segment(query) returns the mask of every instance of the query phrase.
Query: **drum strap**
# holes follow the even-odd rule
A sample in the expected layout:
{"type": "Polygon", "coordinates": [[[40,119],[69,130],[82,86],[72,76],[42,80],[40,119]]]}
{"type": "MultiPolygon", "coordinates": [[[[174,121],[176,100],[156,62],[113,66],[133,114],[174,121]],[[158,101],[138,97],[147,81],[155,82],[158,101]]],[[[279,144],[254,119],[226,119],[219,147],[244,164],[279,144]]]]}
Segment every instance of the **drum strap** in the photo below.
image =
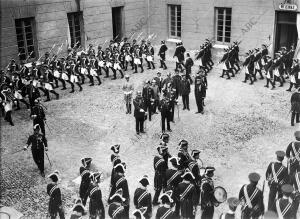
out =
{"type": "Polygon", "coordinates": [[[180,172],[178,171],[170,177],[171,178],[167,180],[167,185],[170,185],[173,180],[179,175],[180,175],[180,172]]]}
{"type": "Polygon", "coordinates": [[[172,210],[170,209],[159,219],[164,219],[168,217],[172,212],[172,210]]]}
{"type": "Polygon", "coordinates": [[[226,219],[226,214],[224,212],[221,217],[221,219],[226,219]]]}
{"type": "Polygon", "coordinates": [[[180,194],[180,200],[183,200],[189,192],[193,187],[194,186],[190,184],[189,186],[188,184],[188,186],[183,193],[180,194]]]}
{"type": "Polygon", "coordinates": [[[122,177],[116,182],[116,186],[118,189],[119,184],[125,180],[125,179],[126,178],[122,177]]]}
{"type": "Polygon", "coordinates": [[[114,219],[115,218],[119,212],[123,210],[125,208],[123,206],[119,206],[113,213],[112,215],[114,219]]]}
{"type": "Polygon", "coordinates": [[[159,165],[163,162],[165,161],[163,159],[159,159],[155,164],[155,169],[157,169],[159,165]]]}
{"type": "Polygon", "coordinates": [[[56,185],[54,186],[53,186],[49,193],[50,196],[52,196],[53,192],[59,187],[56,185]]]}
{"type": "Polygon", "coordinates": [[[279,183],[278,178],[279,174],[280,175],[284,168],[283,167],[283,166],[280,167],[277,173],[275,170],[275,163],[272,163],[272,168],[271,166],[272,170],[272,174],[275,182],[278,183],[279,183]]]}
{"type": "Polygon", "coordinates": [[[147,191],[144,191],[138,199],[138,203],[140,203],[143,199],[145,197],[149,194],[148,193],[147,191]]]}
{"type": "Polygon", "coordinates": [[[247,191],[247,186],[245,185],[243,189],[244,191],[244,196],[246,201],[246,205],[250,208],[253,208],[251,201],[252,201],[258,192],[258,190],[256,187],[255,189],[251,196],[249,198],[249,195],[247,191]]]}
{"type": "Polygon", "coordinates": [[[300,176],[299,172],[296,172],[295,176],[297,187],[297,189],[294,189],[298,191],[300,190],[300,176]]]}
{"type": "Polygon", "coordinates": [[[299,161],[300,161],[299,153],[300,152],[296,150],[295,146],[295,142],[292,143],[292,148],[296,159],[299,161]]]}
{"type": "Polygon", "coordinates": [[[291,207],[291,203],[288,203],[286,207],[285,207],[283,211],[281,211],[279,200],[277,200],[276,203],[276,207],[279,219],[284,219],[284,215],[288,212],[291,207]]]}

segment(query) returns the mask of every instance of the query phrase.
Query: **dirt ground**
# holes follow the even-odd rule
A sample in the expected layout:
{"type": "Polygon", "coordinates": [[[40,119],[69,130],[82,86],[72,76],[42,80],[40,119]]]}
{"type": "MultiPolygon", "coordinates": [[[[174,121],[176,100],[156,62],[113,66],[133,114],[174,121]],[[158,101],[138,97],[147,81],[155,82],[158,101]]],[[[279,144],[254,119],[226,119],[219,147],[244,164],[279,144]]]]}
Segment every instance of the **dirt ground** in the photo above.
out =
{"type": "MultiPolygon", "coordinates": [[[[215,66],[214,70],[208,75],[208,88],[205,111],[204,115],[196,114],[196,106],[192,88],[190,99],[191,111],[182,111],[181,97],[179,103],[179,119],[176,111],[175,124],[170,123],[172,131],[169,146],[171,154],[177,155],[177,146],[180,139],[188,140],[190,150],[198,148],[202,151],[200,156],[206,166],[212,166],[216,167],[215,176],[215,185],[224,187],[228,193],[228,197],[237,196],[242,185],[248,182],[248,173],[255,171],[264,176],[268,163],[275,159],[275,150],[285,150],[288,144],[293,138],[293,133],[296,128],[290,126],[289,103],[291,93],[285,91],[288,85],[283,88],[272,90],[263,87],[265,81],[259,81],[253,85],[241,83],[244,77],[243,72],[231,80],[219,78],[221,66],[215,66]]],[[[126,177],[129,183],[131,199],[133,201],[133,193],[138,185],[138,179],[146,173],[153,183],[153,158],[157,153],[156,148],[159,142],[160,128],[160,115],[154,115],[151,122],[147,121],[146,133],[139,140],[135,134],[135,123],[133,115],[126,115],[121,87],[124,81],[119,79],[115,81],[107,80],[100,86],[89,87],[85,84],[83,92],[76,92],[72,94],[60,91],[62,98],[44,104],[48,109],[46,113],[48,126],[52,130],[46,129],[49,148],[49,156],[53,164],[52,169],[45,159],[46,175],[57,169],[61,174],[60,186],[62,190],[65,210],[68,214],[77,195],[79,186],[71,181],[79,176],[80,158],[87,156],[92,157],[93,168],[103,172],[106,180],[100,185],[106,202],[108,194],[109,180],[111,170],[110,153],[110,146],[114,144],[121,144],[121,158],[127,165],[126,177]]],[[[44,218],[47,212],[48,198],[46,191],[47,179],[41,177],[33,161],[30,151],[11,154],[24,146],[29,135],[32,131],[32,123],[29,117],[29,111],[23,109],[13,113],[14,127],[10,126],[1,119],[1,204],[13,207],[24,214],[26,218],[44,218]]],[[[142,81],[153,78],[158,69],[132,75],[130,80],[134,82],[135,90],[141,89],[142,81]]],[[[219,217],[220,213],[228,210],[225,202],[215,209],[215,218],[219,217]]],[[[168,61],[169,71],[173,72],[175,63],[168,61]]],[[[167,71],[160,70],[165,78],[167,71]]],[[[265,197],[266,202],[268,190],[266,186],[265,197]]],[[[131,213],[135,207],[131,204],[131,213]]],[[[149,190],[153,191],[153,184],[149,190]]]]}

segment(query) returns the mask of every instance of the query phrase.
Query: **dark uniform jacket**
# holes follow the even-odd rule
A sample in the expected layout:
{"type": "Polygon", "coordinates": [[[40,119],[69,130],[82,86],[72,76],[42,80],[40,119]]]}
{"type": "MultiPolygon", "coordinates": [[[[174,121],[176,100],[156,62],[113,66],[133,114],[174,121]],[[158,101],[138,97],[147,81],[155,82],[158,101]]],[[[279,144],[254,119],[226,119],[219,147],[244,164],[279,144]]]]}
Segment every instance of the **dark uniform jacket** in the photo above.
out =
{"type": "Polygon", "coordinates": [[[195,187],[192,183],[186,182],[184,181],[180,183],[179,182],[178,189],[180,199],[180,203],[181,215],[183,218],[192,218],[194,214],[194,207],[198,205],[198,198],[195,187]]]}
{"type": "Polygon", "coordinates": [[[155,219],[174,219],[175,217],[174,212],[171,208],[167,208],[163,206],[161,207],[159,207],[157,211],[155,219]]]}
{"type": "Polygon", "coordinates": [[[55,214],[59,211],[58,210],[62,205],[61,193],[60,189],[57,184],[53,183],[51,183],[47,185],[47,193],[50,197],[49,202],[49,209],[48,209],[50,214],[55,214]]]}
{"type": "Polygon", "coordinates": [[[160,47],[158,55],[160,56],[162,60],[165,60],[166,58],[166,52],[168,49],[166,45],[164,44],[162,45],[160,46],[162,47],[160,47]]]}
{"type": "Polygon", "coordinates": [[[152,201],[151,194],[146,190],[142,188],[138,188],[135,190],[134,197],[134,204],[137,210],[138,209],[142,207],[147,207],[147,210],[144,215],[146,219],[147,218],[151,218],[152,212],[152,201]]]}
{"type": "Polygon", "coordinates": [[[44,146],[45,147],[49,146],[47,144],[47,140],[43,134],[39,133],[40,134],[34,134],[30,136],[29,137],[27,141],[27,145],[32,145],[31,148],[33,150],[44,150],[44,146]]]}
{"type": "Polygon", "coordinates": [[[276,200],[276,207],[277,213],[278,215],[282,215],[283,219],[296,219],[296,215],[297,211],[296,207],[296,203],[290,199],[283,198],[279,198],[281,199],[276,200]]]}
{"type": "Polygon", "coordinates": [[[189,95],[190,91],[191,91],[190,84],[189,80],[185,79],[186,80],[181,80],[181,89],[180,91],[181,95],[189,95]]]}
{"type": "Polygon", "coordinates": [[[102,216],[99,218],[104,219],[105,217],[105,211],[104,206],[102,200],[102,193],[98,185],[91,184],[89,190],[89,196],[90,200],[89,207],[89,211],[91,215],[97,215],[98,213],[102,216]]]}
{"type": "Polygon", "coordinates": [[[243,214],[247,215],[251,215],[251,213],[253,217],[258,217],[264,213],[263,192],[254,185],[250,184],[248,185],[244,185],[241,189],[239,195],[239,200],[241,200],[245,203],[247,203],[245,196],[246,197],[244,190],[246,190],[249,198],[250,198],[251,206],[249,202],[249,204],[245,204],[242,208],[242,210],[243,214]]]}
{"type": "Polygon", "coordinates": [[[154,157],[154,161],[153,163],[155,172],[154,181],[154,188],[165,188],[166,186],[166,175],[167,165],[165,161],[162,157],[158,156],[156,156],[154,157]]]}
{"type": "Polygon", "coordinates": [[[291,97],[291,111],[298,113],[300,113],[300,93],[298,92],[294,93],[293,93],[291,97]]]}
{"type": "Polygon", "coordinates": [[[114,202],[110,204],[108,208],[108,215],[111,217],[109,218],[116,219],[124,219],[125,217],[125,213],[124,206],[120,203],[114,202]]]}
{"type": "Polygon", "coordinates": [[[43,107],[39,105],[35,105],[32,109],[31,114],[29,115],[33,116],[31,115],[35,115],[38,117],[34,118],[34,121],[43,121],[45,119],[45,115],[43,107]]]}
{"type": "Polygon", "coordinates": [[[179,166],[180,164],[181,169],[188,168],[188,165],[191,159],[192,159],[189,153],[188,152],[183,150],[184,149],[179,149],[178,154],[179,162],[179,166]]]}
{"type": "Polygon", "coordinates": [[[120,189],[122,189],[123,193],[123,198],[125,198],[124,205],[129,205],[129,201],[130,197],[129,196],[129,192],[128,183],[125,177],[121,175],[115,174],[113,178],[112,186],[109,197],[110,197],[115,194],[116,191],[120,189]]]}
{"type": "Polygon", "coordinates": [[[281,162],[273,162],[269,164],[269,165],[266,172],[266,179],[268,179],[268,182],[270,186],[276,186],[279,188],[284,184],[289,183],[289,177],[287,168],[284,166],[283,166],[281,162]],[[275,179],[274,174],[276,174],[277,178],[277,180],[275,179]]]}

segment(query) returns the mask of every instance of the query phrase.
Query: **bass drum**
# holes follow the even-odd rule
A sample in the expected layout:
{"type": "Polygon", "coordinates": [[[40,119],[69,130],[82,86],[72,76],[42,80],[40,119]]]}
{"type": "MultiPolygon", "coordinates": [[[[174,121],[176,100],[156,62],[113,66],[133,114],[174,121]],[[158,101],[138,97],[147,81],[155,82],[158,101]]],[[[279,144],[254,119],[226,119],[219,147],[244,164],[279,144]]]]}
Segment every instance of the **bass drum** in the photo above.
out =
{"type": "Polygon", "coordinates": [[[216,199],[216,204],[218,205],[225,202],[227,199],[227,194],[226,190],[222,187],[218,186],[219,187],[215,187],[214,193],[215,201],[216,199]]]}

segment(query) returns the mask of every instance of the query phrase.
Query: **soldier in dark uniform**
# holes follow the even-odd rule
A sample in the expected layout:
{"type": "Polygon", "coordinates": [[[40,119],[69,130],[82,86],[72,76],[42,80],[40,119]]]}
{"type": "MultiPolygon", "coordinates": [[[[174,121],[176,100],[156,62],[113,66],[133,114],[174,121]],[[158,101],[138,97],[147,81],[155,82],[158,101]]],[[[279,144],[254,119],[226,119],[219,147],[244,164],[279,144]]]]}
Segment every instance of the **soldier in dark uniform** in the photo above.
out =
{"type": "Polygon", "coordinates": [[[186,219],[190,219],[195,218],[198,203],[198,197],[195,186],[194,186],[192,182],[196,179],[195,178],[189,169],[186,169],[184,173],[181,177],[184,178],[182,182],[178,184],[178,191],[180,199],[180,212],[181,218],[186,219]]]}
{"type": "Polygon", "coordinates": [[[145,108],[146,113],[147,111],[149,116],[149,121],[151,121],[152,109],[154,102],[154,91],[150,85],[151,84],[149,80],[148,82],[147,80],[146,85],[143,89],[142,94],[146,109],[145,108]]]}
{"type": "Polygon", "coordinates": [[[187,79],[188,79],[190,83],[193,83],[191,76],[190,76],[192,71],[192,67],[194,64],[194,62],[192,58],[191,58],[189,53],[187,53],[187,58],[185,62],[186,75],[185,73],[185,75],[187,79]]]}
{"type": "Polygon", "coordinates": [[[165,46],[165,41],[161,41],[161,46],[159,50],[158,55],[160,58],[160,64],[161,62],[160,68],[163,68],[164,70],[168,68],[167,67],[165,63],[166,59],[166,52],[168,49],[166,45],[165,46]]]}
{"type": "Polygon", "coordinates": [[[187,141],[183,139],[184,140],[180,140],[179,144],[178,144],[180,148],[178,152],[179,164],[181,169],[189,168],[188,167],[188,165],[190,161],[192,158],[188,152],[188,143],[187,141]]]}
{"type": "Polygon", "coordinates": [[[286,167],[282,164],[282,160],[283,161],[285,156],[285,152],[281,151],[277,151],[276,153],[277,157],[277,161],[275,162],[271,162],[268,167],[266,173],[266,178],[268,182],[270,189],[268,203],[268,210],[274,211],[276,210],[275,203],[276,196],[278,197],[282,197],[281,186],[284,184],[288,183],[289,179],[288,171],[286,167]]]}
{"type": "Polygon", "coordinates": [[[44,171],[44,151],[48,151],[47,139],[46,139],[44,135],[39,133],[40,129],[39,125],[37,123],[34,127],[34,134],[30,136],[29,137],[27,141],[27,146],[24,147],[24,150],[27,150],[30,145],[31,145],[32,154],[33,158],[39,169],[41,174],[43,177],[45,176],[44,171]]]}
{"type": "Polygon", "coordinates": [[[250,172],[249,177],[250,184],[246,185],[245,186],[244,184],[239,193],[239,200],[241,201],[242,205],[241,211],[242,213],[242,219],[250,219],[250,218],[254,219],[258,219],[264,212],[263,194],[261,190],[257,188],[257,185],[260,178],[260,175],[256,173],[251,173],[250,172]]]}
{"type": "Polygon", "coordinates": [[[35,104],[35,100],[41,97],[39,90],[34,86],[33,85],[33,81],[31,80],[29,85],[27,85],[26,90],[27,90],[26,92],[28,96],[29,100],[29,103],[32,111],[32,107],[33,108],[35,104]]]}
{"type": "Polygon", "coordinates": [[[161,73],[159,72],[157,72],[157,76],[153,78],[155,79],[153,80],[155,80],[157,85],[159,89],[160,94],[162,92],[163,84],[163,78],[161,77],[161,73]]]}
{"type": "Polygon", "coordinates": [[[48,211],[51,218],[51,219],[55,219],[57,216],[58,213],[60,219],[64,219],[65,217],[63,208],[62,203],[61,192],[59,186],[58,188],[59,173],[60,172],[56,171],[49,175],[48,174],[48,178],[50,178],[52,182],[47,185],[47,194],[50,196],[49,205],[48,211]]]}
{"type": "Polygon", "coordinates": [[[167,191],[170,190],[173,192],[172,195],[172,199],[174,200],[175,204],[175,213],[174,211],[175,216],[179,218],[180,210],[180,199],[178,190],[178,186],[181,181],[182,183],[182,177],[181,177],[184,171],[184,169],[180,169],[180,166],[177,157],[171,157],[169,160],[171,164],[172,164],[170,168],[166,170],[166,189],[167,191]]]}
{"type": "Polygon", "coordinates": [[[300,200],[300,168],[299,165],[297,169],[295,173],[296,174],[290,175],[291,181],[291,183],[294,189],[292,196],[293,199],[295,204],[296,212],[298,211],[300,200]]]}
{"type": "Polygon", "coordinates": [[[300,168],[300,131],[295,131],[294,135],[296,141],[291,142],[287,147],[286,152],[286,156],[288,160],[287,163],[288,167],[289,175],[292,176],[294,175],[298,168],[300,168]]]}
{"type": "Polygon", "coordinates": [[[170,127],[171,108],[170,101],[166,94],[165,92],[164,95],[162,99],[159,103],[159,108],[158,106],[160,113],[161,111],[161,123],[162,133],[165,133],[165,121],[167,124],[167,129],[168,131],[172,131],[170,127]]]}
{"type": "Polygon", "coordinates": [[[284,219],[295,219],[297,218],[296,214],[297,214],[295,202],[292,200],[291,195],[294,190],[292,185],[288,184],[284,184],[281,189],[283,193],[283,197],[277,199],[276,202],[276,208],[279,218],[284,219]]]}
{"type": "Polygon", "coordinates": [[[109,203],[111,203],[111,199],[116,192],[121,189],[123,191],[122,196],[124,200],[123,199],[124,214],[124,218],[129,218],[129,201],[130,199],[129,194],[129,190],[127,181],[125,177],[125,167],[123,163],[119,163],[121,164],[117,164],[114,168],[115,169],[115,173],[112,184],[112,188],[109,195],[109,203]]]}
{"type": "Polygon", "coordinates": [[[160,196],[160,200],[162,205],[157,209],[157,211],[155,219],[174,219],[175,217],[174,212],[172,208],[173,199],[171,198],[172,194],[172,191],[167,191],[160,196]]]}
{"type": "Polygon", "coordinates": [[[249,78],[252,85],[254,82],[252,78],[253,72],[252,72],[254,67],[252,65],[253,62],[252,61],[253,57],[252,52],[250,49],[249,52],[246,53],[246,57],[244,62],[243,65],[245,68],[245,78],[243,82],[246,83],[249,78]]]}
{"type": "Polygon", "coordinates": [[[181,76],[179,75],[179,71],[177,70],[175,70],[175,74],[172,78],[172,88],[176,89],[175,94],[175,99],[177,100],[180,94],[181,82],[181,76]]]}
{"type": "Polygon", "coordinates": [[[135,109],[134,110],[134,115],[136,122],[136,132],[139,136],[140,133],[145,133],[144,130],[144,123],[145,117],[146,111],[145,113],[146,108],[145,103],[142,96],[142,92],[138,91],[137,94],[136,98],[133,100],[133,104],[135,109]]]}
{"type": "Polygon", "coordinates": [[[179,87],[181,87],[180,91],[182,98],[183,106],[183,110],[187,109],[188,111],[190,110],[189,105],[189,95],[191,90],[190,86],[190,82],[187,79],[186,75],[182,75],[181,86],[179,87]]]}
{"type": "Polygon", "coordinates": [[[144,218],[146,219],[150,219],[152,216],[152,200],[151,193],[149,193],[147,188],[150,183],[149,184],[148,176],[146,175],[139,180],[140,186],[135,190],[134,195],[134,204],[136,209],[146,208],[146,210],[143,214],[144,218]]]}
{"type": "Polygon", "coordinates": [[[199,157],[200,151],[198,150],[192,150],[192,161],[191,159],[188,165],[189,170],[190,170],[193,175],[195,179],[192,182],[195,188],[197,197],[197,201],[199,204],[200,198],[200,194],[201,180],[200,169],[197,160],[201,159],[199,157]]]}
{"type": "Polygon", "coordinates": [[[84,206],[86,205],[86,203],[89,193],[89,189],[91,181],[90,176],[91,175],[90,170],[90,165],[92,161],[92,158],[82,158],[81,161],[83,166],[80,167],[79,172],[81,176],[81,181],[79,189],[79,195],[81,199],[84,206]]]}
{"type": "Polygon", "coordinates": [[[113,219],[125,219],[130,217],[128,216],[127,216],[125,208],[124,203],[126,200],[123,196],[123,192],[121,188],[120,187],[109,199],[109,204],[110,202],[108,209],[108,215],[113,219]]]}
{"type": "Polygon", "coordinates": [[[219,218],[220,219],[235,219],[235,212],[237,208],[237,207],[239,204],[240,203],[238,199],[234,197],[230,197],[232,198],[228,198],[227,201],[229,207],[229,211],[226,213],[222,213],[219,218]]]}
{"type": "Polygon", "coordinates": [[[33,107],[30,115],[33,120],[33,125],[39,124],[37,125],[39,125],[44,136],[45,136],[45,119],[46,121],[45,113],[43,108],[40,104],[39,99],[36,99],[35,102],[35,106],[33,107]]]}
{"type": "Polygon", "coordinates": [[[132,213],[135,218],[136,219],[145,219],[146,217],[146,215],[145,215],[147,211],[147,207],[141,207],[141,208],[134,210],[133,213],[132,213]]]}
{"type": "Polygon", "coordinates": [[[154,184],[155,194],[153,200],[153,205],[157,205],[159,204],[158,201],[159,196],[162,190],[164,190],[166,186],[166,180],[165,176],[167,168],[167,165],[164,159],[163,158],[166,153],[168,148],[165,146],[159,146],[158,148],[157,146],[158,154],[158,155],[154,157],[154,168],[155,172],[154,179],[154,184]]]}
{"type": "Polygon", "coordinates": [[[89,189],[89,199],[90,197],[89,208],[90,218],[93,219],[95,219],[99,217],[100,219],[104,219],[105,217],[105,211],[104,206],[102,200],[102,193],[98,184],[100,183],[100,179],[102,174],[98,172],[91,175],[90,174],[91,182],[89,189]]]}
{"type": "Polygon", "coordinates": [[[184,54],[186,50],[183,45],[182,42],[178,42],[180,43],[176,43],[176,47],[175,52],[173,58],[175,57],[177,58],[176,63],[176,69],[181,69],[181,72],[183,72],[184,64],[183,65],[184,59],[184,54]]]}
{"type": "Polygon", "coordinates": [[[294,121],[296,117],[296,123],[299,123],[300,104],[300,88],[296,91],[298,92],[293,93],[291,97],[291,126],[294,126],[294,121]]]}
{"type": "Polygon", "coordinates": [[[199,113],[203,114],[204,113],[203,110],[204,110],[203,108],[204,98],[206,97],[206,93],[207,85],[205,82],[204,78],[203,78],[204,76],[200,74],[200,72],[199,71],[195,79],[195,88],[194,90],[196,102],[198,110],[196,113],[196,114],[199,113]]]}
{"type": "Polygon", "coordinates": [[[299,78],[298,80],[300,69],[299,61],[298,59],[294,59],[293,64],[290,69],[289,73],[290,77],[290,87],[285,91],[291,91],[291,90],[293,87],[298,88],[299,84],[299,78]]]}
{"type": "Polygon", "coordinates": [[[214,206],[215,202],[214,191],[214,183],[212,179],[212,178],[214,175],[215,168],[213,167],[207,167],[205,173],[205,177],[202,179],[201,184],[201,204],[202,212],[201,219],[212,219],[214,214],[214,206]]]}

